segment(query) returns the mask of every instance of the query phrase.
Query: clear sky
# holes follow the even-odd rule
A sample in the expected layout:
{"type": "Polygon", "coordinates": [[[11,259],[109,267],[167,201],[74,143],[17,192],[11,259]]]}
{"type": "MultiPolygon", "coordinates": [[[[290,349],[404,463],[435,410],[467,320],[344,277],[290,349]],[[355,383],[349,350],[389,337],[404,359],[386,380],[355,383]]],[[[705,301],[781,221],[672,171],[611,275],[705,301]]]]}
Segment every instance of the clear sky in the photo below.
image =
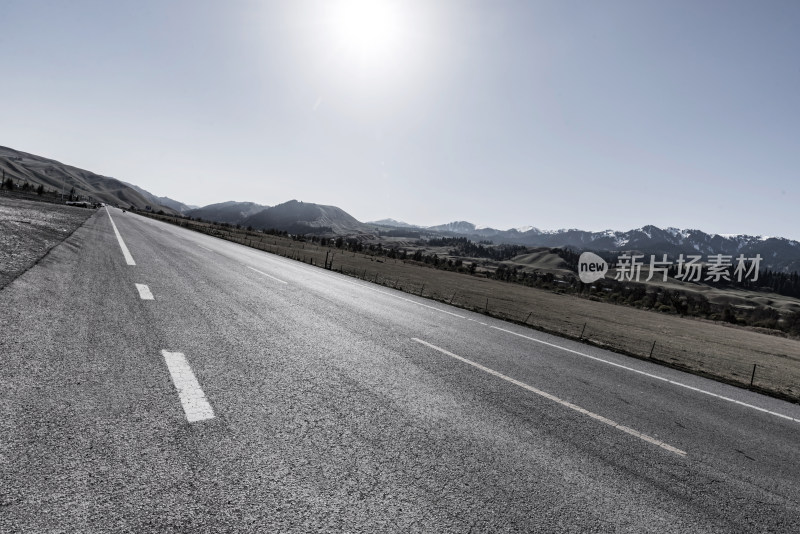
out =
{"type": "Polygon", "coordinates": [[[0,0],[0,144],[134,183],[154,193],[199,206],[231,199],[273,205],[293,199],[339,206],[363,222],[389,217],[425,226],[460,220],[502,229],[531,225],[544,229],[626,230],[650,224],[717,232],[800,237],[800,1],[673,0],[587,1],[300,1],[0,0]]]}

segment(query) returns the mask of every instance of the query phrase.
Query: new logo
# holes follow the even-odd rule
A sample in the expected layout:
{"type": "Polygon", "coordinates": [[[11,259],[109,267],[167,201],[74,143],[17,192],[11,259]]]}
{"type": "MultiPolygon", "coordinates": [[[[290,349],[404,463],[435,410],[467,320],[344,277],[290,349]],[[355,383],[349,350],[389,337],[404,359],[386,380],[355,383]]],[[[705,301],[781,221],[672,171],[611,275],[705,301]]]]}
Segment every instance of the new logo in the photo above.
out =
{"type": "Polygon", "coordinates": [[[579,258],[578,267],[578,271],[580,279],[583,283],[592,283],[604,277],[608,270],[608,264],[604,259],[593,253],[589,252],[583,252],[579,258]]]}

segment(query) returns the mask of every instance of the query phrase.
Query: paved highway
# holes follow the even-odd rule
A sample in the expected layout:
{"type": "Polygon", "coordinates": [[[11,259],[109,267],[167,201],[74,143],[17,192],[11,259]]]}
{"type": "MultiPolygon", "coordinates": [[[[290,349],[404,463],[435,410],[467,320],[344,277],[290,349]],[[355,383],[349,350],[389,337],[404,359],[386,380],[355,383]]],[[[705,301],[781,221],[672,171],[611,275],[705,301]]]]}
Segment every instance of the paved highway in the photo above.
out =
{"type": "Polygon", "coordinates": [[[100,209],[84,226],[0,294],[0,532],[800,532],[800,407],[422,299],[113,209],[100,209]]]}

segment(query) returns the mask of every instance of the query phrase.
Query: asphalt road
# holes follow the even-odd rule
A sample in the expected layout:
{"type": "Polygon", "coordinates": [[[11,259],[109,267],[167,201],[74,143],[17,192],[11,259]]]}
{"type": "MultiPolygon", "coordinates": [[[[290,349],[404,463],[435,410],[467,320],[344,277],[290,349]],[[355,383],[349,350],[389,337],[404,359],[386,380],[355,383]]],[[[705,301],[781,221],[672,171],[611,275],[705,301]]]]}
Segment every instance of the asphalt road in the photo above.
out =
{"type": "Polygon", "coordinates": [[[0,293],[0,532],[800,532],[800,407],[401,293],[114,209],[103,210],[0,293]],[[130,254],[130,266],[115,234],[111,218],[130,254]]]}

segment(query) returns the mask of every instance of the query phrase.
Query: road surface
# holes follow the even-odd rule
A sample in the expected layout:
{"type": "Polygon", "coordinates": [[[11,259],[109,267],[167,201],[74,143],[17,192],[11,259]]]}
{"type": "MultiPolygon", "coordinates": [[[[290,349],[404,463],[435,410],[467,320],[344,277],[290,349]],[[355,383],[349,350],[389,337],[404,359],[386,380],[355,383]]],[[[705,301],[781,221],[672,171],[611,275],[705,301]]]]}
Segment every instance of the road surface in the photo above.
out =
{"type": "Polygon", "coordinates": [[[426,300],[111,208],[101,210],[38,264],[0,292],[0,532],[800,532],[800,407],[794,405],[426,300]]]}

